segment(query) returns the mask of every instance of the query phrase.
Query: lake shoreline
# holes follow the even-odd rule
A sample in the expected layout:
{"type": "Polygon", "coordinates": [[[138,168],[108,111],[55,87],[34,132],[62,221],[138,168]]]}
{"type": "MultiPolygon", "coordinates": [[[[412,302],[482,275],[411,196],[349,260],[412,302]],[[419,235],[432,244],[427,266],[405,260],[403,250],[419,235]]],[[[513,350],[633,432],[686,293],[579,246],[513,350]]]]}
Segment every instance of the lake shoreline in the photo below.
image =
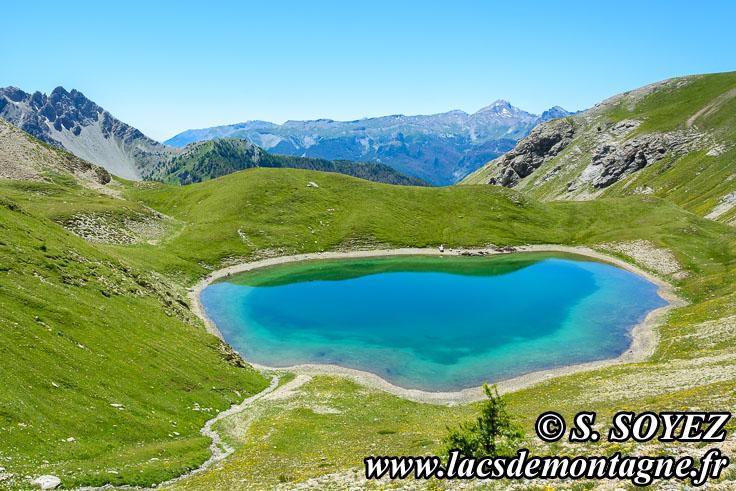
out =
{"type": "MultiPolygon", "coordinates": [[[[670,309],[686,305],[685,301],[676,296],[671,285],[658,277],[631,264],[589,248],[549,245],[529,245],[516,247],[512,251],[483,248],[475,249],[446,249],[442,252],[437,248],[408,248],[339,252],[324,252],[275,257],[231,266],[212,272],[189,289],[188,294],[194,313],[203,319],[208,331],[219,338],[224,339],[215,324],[205,313],[200,297],[201,291],[214,281],[235,274],[269,266],[309,260],[364,258],[412,255],[461,256],[468,253],[488,256],[512,253],[535,252],[555,252],[575,254],[603,261],[638,275],[658,286],[657,294],[668,304],[649,312],[643,322],[634,327],[631,332],[632,342],[628,349],[618,357],[533,372],[498,382],[499,392],[506,393],[522,389],[553,378],[623,363],[633,363],[642,361],[651,355],[658,342],[655,328],[660,318],[670,309]]],[[[269,367],[245,361],[255,368],[264,371],[291,372],[310,375],[332,375],[350,378],[362,384],[382,390],[407,399],[423,403],[446,404],[470,403],[484,398],[482,387],[475,387],[453,392],[433,392],[399,387],[370,372],[327,364],[304,364],[280,368],[269,367]]]]}

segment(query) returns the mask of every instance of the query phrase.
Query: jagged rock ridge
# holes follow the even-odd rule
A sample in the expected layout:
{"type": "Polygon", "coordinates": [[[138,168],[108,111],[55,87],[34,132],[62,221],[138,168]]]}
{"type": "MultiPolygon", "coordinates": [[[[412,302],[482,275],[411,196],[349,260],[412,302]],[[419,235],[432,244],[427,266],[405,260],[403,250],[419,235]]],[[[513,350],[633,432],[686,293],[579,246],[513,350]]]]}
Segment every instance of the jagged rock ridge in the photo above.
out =
{"type": "Polygon", "coordinates": [[[156,167],[179,151],[175,148],[163,145],[147,137],[138,130],[118,120],[107,111],[90,100],[77,90],[66,91],[63,87],[57,87],[47,96],[38,91],[30,94],[14,87],[0,88],[0,117],[42,141],[69,151],[82,158],[105,168],[114,174],[127,179],[138,179],[150,176],[156,167]]]}

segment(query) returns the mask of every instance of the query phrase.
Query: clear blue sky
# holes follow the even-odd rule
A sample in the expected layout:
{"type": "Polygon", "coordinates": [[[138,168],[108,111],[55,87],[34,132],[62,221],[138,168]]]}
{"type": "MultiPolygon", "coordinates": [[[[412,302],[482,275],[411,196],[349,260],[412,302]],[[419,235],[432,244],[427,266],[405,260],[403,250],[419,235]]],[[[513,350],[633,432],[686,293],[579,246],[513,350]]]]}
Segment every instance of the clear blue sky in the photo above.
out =
{"type": "Polygon", "coordinates": [[[537,113],[557,104],[569,109],[586,108],[611,95],[668,77],[688,74],[736,70],[736,1],[541,2],[385,1],[162,2],[151,0],[144,2],[6,2],[2,9],[0,86],[15,85],[27,91],[49,92],[58,85],[77,89],[121,119],[157,139],[166,139],[185,129],[259,119],[280,123],[288,119],[351,119],[389,114],[425,114],[457,109],[473,112],[500,97],[523,109],[537,113]]]}

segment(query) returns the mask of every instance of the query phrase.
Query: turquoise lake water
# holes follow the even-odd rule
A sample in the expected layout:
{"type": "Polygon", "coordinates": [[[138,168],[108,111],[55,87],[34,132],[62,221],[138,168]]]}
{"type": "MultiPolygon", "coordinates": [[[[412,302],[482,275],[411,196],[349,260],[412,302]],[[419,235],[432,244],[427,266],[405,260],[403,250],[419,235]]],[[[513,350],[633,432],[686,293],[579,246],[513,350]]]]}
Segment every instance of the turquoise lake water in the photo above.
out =
{"type": "Polygon", "coordinates": [[[657,294],[657,286],[633,273],[579,256],[548,253],[522,253],[491,257],[450,257],[416,256],[365,259],[309,261],[260,269],[233,276],[204,288],[201,294],[202,306],[226,339],[247,361],[277,368],[304,363],[325,363],[369,371],[401,387],[437,391],[459,390],[544,369],[615,357],[627,350],[631,342],[631,329],[643,320],[648,312],[667,304],[657,294]]]}

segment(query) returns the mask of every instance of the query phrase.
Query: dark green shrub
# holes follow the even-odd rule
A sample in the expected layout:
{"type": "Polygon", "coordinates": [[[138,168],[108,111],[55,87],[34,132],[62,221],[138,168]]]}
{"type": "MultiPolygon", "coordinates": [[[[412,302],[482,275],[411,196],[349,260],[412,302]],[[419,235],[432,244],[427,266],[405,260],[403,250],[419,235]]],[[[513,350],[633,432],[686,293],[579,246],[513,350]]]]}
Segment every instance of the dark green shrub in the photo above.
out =
{"type": "Polygon", "coordinates": [[[509,455],[523,438],[523,432],[520,426],[514,422],[514,416],[507,411],[505,398],[498,393],[496,385],[490,386],[483,384],[484,391],[488,398],[482,405],[481,412],[476,421],[461,424],[457,429],[448,428],[449,434],[444,438],[447,453],[454,449],[459,450],[461,454],[467,457],[495,457],[501,455],[509,455]]]}

